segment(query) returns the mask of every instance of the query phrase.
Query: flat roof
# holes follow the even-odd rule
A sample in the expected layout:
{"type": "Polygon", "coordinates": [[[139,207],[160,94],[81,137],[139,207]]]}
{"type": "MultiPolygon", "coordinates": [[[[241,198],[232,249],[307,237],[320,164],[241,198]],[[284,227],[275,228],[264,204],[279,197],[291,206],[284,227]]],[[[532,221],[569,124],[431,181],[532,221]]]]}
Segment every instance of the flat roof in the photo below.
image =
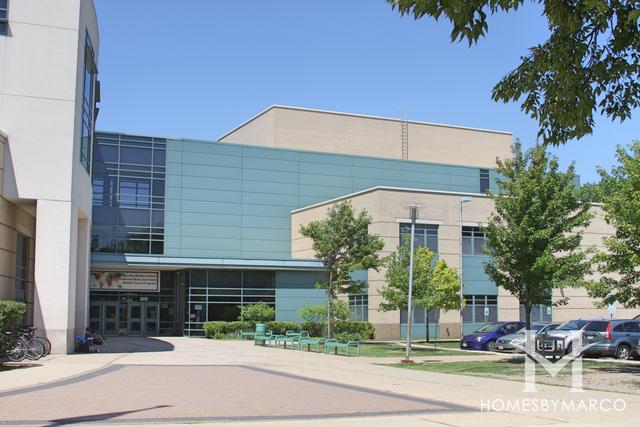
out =
{"type": "MultiPolygon", "coordinates": [[[[218,138],[220,140],[228,136],[269,111],[273,109],[285,109],[306,112],[320,113],[327,114],[358,118],[363,118],[398,122],[400,122],[401,118],[395,118],[380,116],[360,114],[318,109],[273,104],[218,138]]],[[[503,131],[461,126],[422,121],[407,120],[408,123],[425,125],[451,128],[465,130],[512,135],[512,132],[503,131]]]]}

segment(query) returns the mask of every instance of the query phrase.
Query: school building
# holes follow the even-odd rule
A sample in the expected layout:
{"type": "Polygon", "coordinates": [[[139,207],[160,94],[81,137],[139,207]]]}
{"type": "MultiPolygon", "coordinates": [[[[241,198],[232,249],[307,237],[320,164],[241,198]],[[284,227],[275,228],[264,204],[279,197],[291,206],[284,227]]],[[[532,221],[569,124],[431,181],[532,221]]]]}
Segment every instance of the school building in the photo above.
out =
{"type": "MultiPolygon", "coordinates": [[[[463,274],[464,312],[430,312],[431,336],[456,337],[488,321],[518,319],[522,312],[515,299],[496,287],[484,274],[484,237],[481,230],[493,208],[485,190],[495,188],[495,159],[509,157],[512,135],[507,132],[274,105],[216,139],[205,141],[94,131],[100,98],[99,71],[99,33],[92,0],[0,0],[0,272],[0,299],[20,299],[29,305],[27,320],[45,331],[57,352],[72,351],[73,337],[90,325],[104,335],[203,335],[203,323],[208,320],[236,320],[239,305],[263,302],[274,305],[277,320],[297,320],[301,306],[325,302],[324,292],[314,286],[323,276],[323,265],[312,257],[311,243],[299,235],[299,226],[323,217],[334,202],[349,199],[356,209],[366,209],[373,218],[371,231],[385,238],[384,255],[394,250],[408,230],[410,202],[420,204],[416,229],[417,243],[430,248],[463,274]]],[[[357,277],[368,281],[367,289],[359,295],[347,295],[354,319],[372,321],[378,339],[400,338],[406,331],[406,312],[379,312],[379,289],[384,283],[384,270],[356,272],[357,277]]],[[[595,309],[583,289],[570,289],[570,304],[559,309],[550,305],[535,307],[534,321],[559,321],[586,315],[608,315],[606,310],[595,309]]],[[[584,245],[596,247],[609,232],[598,206],[592,207],[597,216],[585,234],[584,245]]],[[[425,336],[425,310],[417,309],[413,319],[413,336],[425,336]]],[[[618,309],[617,318],[632,314],[618,309]]]]}

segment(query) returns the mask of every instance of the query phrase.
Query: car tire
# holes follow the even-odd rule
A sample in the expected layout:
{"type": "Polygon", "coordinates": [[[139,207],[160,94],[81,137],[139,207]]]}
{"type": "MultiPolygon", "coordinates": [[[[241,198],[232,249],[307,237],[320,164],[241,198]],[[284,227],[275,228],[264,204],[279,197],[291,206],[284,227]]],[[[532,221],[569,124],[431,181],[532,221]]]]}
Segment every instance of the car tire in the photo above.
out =
{"type": "Polygon", "coordinates": [[[486,351],[490,351],[491,352],[495,351],[495,344],[496,344],[495,340],[491,340],[487,342],[485,346],[486,351]]]}
{"type": "Polygon", "coordinates": [[[631,357],[631,351],[629,347],[629,346],[623,344],[623,345],[618,346],[615,353],[615,357],[616,359],[625,360],[629,360],[631,357]]]}

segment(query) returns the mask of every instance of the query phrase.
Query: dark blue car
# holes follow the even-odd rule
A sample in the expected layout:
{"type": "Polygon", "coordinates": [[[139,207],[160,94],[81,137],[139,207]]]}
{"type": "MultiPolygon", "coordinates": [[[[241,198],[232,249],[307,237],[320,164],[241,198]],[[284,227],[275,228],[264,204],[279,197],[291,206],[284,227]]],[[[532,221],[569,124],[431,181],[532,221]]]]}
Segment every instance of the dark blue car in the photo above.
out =
{"type": "Polygon", "coordinates": [[[523,322],[493,322],[485,325],[473,333],[462,337],[460,347],[461,349],[478,350],[494,351],[495,344],[498,338],[502,336],[514,333],[525,325],[523,322]]]}

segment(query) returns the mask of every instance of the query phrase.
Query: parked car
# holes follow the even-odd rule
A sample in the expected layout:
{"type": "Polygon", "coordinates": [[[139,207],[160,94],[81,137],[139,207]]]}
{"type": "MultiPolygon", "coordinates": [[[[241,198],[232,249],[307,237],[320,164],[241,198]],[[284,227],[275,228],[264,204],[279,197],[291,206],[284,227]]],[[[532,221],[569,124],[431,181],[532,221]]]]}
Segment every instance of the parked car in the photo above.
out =
{"type": "Polygon", "coordinates": [[[479,350],[494,351],[495,346],[497,339],[503,336],[511,334],[515,332],[523,326],[523,322],[491,322],[493,323],[488,323],[473,333],[463,336],[461,340],[460,349],[479,350]]]}
{"type": "MultiPolygon", "coordinates": [[[[606,321],[606,319],[600,318],[595,319],[580,319],[567,321],[548,333],[547,338],[542,344],[545,351],[553,349],[555,343],[558,348],[556,349],[566,354],[570,353],[572,350],[573,344],[591,322],[602,321],[606,321]]],[[[543,349],[537,348],[538,352],[543,349]]]]}
{"type": "MultiPolygon", "coordinates": [[[[525,352],[516,346],[525,347],[525,336],[526,326],[524,326],[513,334],[506,335],[500,338],[496,342],[495,351],[500,352],[505,352],[521,353],[525,352]]],[[[545,323],[535,323],[531,325],[531,330],[535,331],[536,335],[546,333],[557,328],[561,324],[557,323],[543,324],[545,323]]]]}
{"type": "Polygon", "coordinates": [[[640,320],[640,314],[636,316],[635,315],[634,320],[640,320]]]}
{"type": "Polygon", "coordinates": [[[638,357],[637,347],[640,340],[640,320],[610,320],[608,321],[596,321],[587,326],[582,334],[583,338],[583,346],[587,347],[583,353],[584,355],[595,356],[609,356],[618,359],[627,360],[633,357],[638,357]]]}

